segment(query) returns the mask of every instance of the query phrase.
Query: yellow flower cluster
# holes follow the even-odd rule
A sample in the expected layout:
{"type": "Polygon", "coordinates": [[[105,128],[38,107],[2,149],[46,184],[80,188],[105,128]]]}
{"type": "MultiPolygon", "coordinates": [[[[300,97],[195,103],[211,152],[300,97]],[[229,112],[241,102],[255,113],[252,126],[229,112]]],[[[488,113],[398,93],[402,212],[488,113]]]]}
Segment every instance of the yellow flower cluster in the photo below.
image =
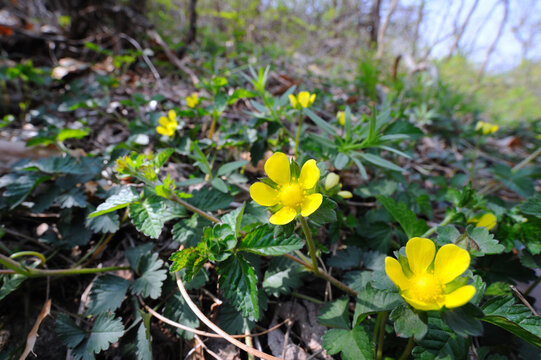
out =
{"type": "Polygon", "coordinates": [[[289,99],[292,107],[296,109],[309,108],[314,102],[316,98],[316,94],[310,94],[309,92],[305,91],[300,91],[296,97],[292,94],[289,95],[289,99]]]}
{"type": "Polygon", "coordinates": [[[177,116],[175,111],[174,110],[170,110],[167,117],[163,116],[162,115],[159,119],[159,124],[161,125],[156,127],[156,131],[160,134],[165,136],[172,137],[174,136],[178,123],[176,118],[177,116]]]}
{"type": "Polygon", "coordinates": [[[498,125],[497,125],[482,121],[478,121],[475,128],[476,131],[480,131],[483,135],[493,134],[498,131],[499,127],[498,125]]]}
{"type": "Polygon", "coordinates": [[[186,102],[188,107],[191,108],[195,108],[200,102],[200,100],[197,92],[195,92],[190,95],[191,96],[186,97],[186,102]]]}
{"type": "MultiPolygon", "coordinates": [[[[340,189],[343,186],[340,182],[340,176],[333,172],[331,172],[326,176],[324,186],[325,186],[325,190],[328,191],[332,189],[338,185],[340,189]]],[[[345,199],[353,198],[353,194],[349,191],[341,190],[337,192],[337,195],[340,196],[345,199]]]]}
{"type": "Polygon", "coordinates": [[[345,112],[343,111],[338,111],[336,117],[338,121],[341,126],[345,126],[345,112]]]}
{"type": "Polygon", "coordinates": [[[269,222],[276,225],[285,225],[295,219],[297,215],[301,214],[301,216],[306,217],[310,215],[318,209],[322,203],[323,197],[320,193],[315,193],[315,188],[320,177],[320,172],[316,165],[316,161],[312,159],[305,162],[300,171],[298,178],[291,174],[291,166],[289,160],[285,154],[280,152],[276,152],[267,160],[264,166],[265,171],[269,179],[252,184],[250,188],[250,195],[255,202],[263,206],[272,207],[274,214],[270,217],[269,222]]]}
{"type": "Polygon", "coordinates": [[[481,216],[477,216],[472,218],[467,221],[469,223],[474,223],[476,227],[484,227],[488,229],[486,230],[490,230],[493,228],[497,225],[497,219],[495,215],[491,213],[486,213],[481,216]]]}
{"type": "Polygon", "coordinates": [[[470,256],[467,251],[453,244],[447,244],[443,246],[436,252],[436,245],[429,239],[416,237],[409,240],[406,246],[406,258],[399,256],[399,261],[391,257],[385,257],[385,270],[388,276],[398,288],[403,299],[416,309],[425,311],[434,310],[439,310],[444,307],[451,309],[462,306],[472,299],[476,291],[474,286],[465,284],[468,280],[459,277],[470,265],[470,256]]]}

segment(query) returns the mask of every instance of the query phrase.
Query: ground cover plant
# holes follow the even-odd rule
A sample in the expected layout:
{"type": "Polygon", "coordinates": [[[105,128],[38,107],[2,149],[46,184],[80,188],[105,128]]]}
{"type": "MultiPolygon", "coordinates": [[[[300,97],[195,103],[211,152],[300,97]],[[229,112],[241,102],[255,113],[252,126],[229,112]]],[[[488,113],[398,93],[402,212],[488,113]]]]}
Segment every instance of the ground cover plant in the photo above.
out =
{"type": "MultiPolygon", "coordinates": [[[[265,58],[239,31],[248,25],[235,17],[235,51],[223,46],[208,29],[199,42],[180,49],[154,29],[139,29],[146,37],[136,37],[136,29],[122,29],[122,41],[114,47],[111,34],[82,41],[65,40],[66,47],[55,50],[63,57],[53,64],[31,54],[9,52],[0,62],[0,86],[3,90],[1,133],[10,135],[3,172],[0,182],[0,359],[34,357],[49,359],[169,358],[206,359],[539,359],[541,346],[538,289],[541,252],[540,137],[533,121],[512,127],[483,116],[483,104],[427,72],[409,73],[386,67],[371,48],[362,51],[354,77],[327,76],[308,71],[297,77],[295,63],[287,57],[265,58]]],[[[29,35],[14,25],[3,46],[9,47],[9,36],[29,35]]],[[[75,20],[66,15],[56,20],[60,30],[75,20]]]]}

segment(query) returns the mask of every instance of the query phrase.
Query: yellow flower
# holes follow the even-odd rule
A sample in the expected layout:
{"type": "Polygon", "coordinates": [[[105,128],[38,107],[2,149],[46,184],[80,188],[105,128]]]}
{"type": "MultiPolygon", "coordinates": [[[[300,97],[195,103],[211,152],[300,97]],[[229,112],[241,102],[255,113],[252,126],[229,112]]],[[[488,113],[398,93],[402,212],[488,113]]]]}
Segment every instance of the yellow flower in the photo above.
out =
{"type": "Polygon", "coordinates": [[[338,121],[341,126],[345,126],[345,112],[343,111],[338,111],[336,116],[338,121]]]}
{"type": "Polygon", "coordinates": [[[538,134],[537,137],[537,139],[541,140],[541,134],[538,134]]]}
{"type": "Polygon", "coordinates": [[[320,172],[316,165],[316,161],[312,159],[304,163],[301,170],[298,178],[291,175],[290,164],[289,160],[285,154],[280,152],[276,152],[267,160],[264,166],[266,173],[273,184],[272,186],[268,184],[270,182],[257,182],[251,185],[250,190],[250,195],[255,202],[263,206],[274,207],[278,210],[271,216],[269,220],[271,224],[282,225],[289,223],[300,213],[304,217],[309,216],[319,208],[324,197],[318,193],[314,193],[315,187],[320,177],[320,172]]]}
{"type": "Polygon", "coordinates": [[[292,94],[289,95],[289,99],[292,107],[296,109],[308,108],[309,107],[314,103],[316,96],[316,94],[310,94],[309,92],[305,91],[301,91],[296,97],[292,94]]]}
{"type": "Polygon", "coordinates": [[[477,228],[478,227],[484,227],[488,229],[486,230],[490,230],[493,228],[497,225],[497,219],[495,215],[491,213],[486,213],[481,216],[477,216],[472,218],[467,221],[469,223],[475,223],[477,228]]]}
{"type": "Polygon", "coordinates": [[[339,184],[340,177],[336,173],[332,172],[326,176],[324,186],[325,186],[325,190],[329,190],[339,184]]]}
{"type": "Polygon", "coordinates": [[[478,121],[475,129],[476,131],[480,131],[484,135],[492,134],[498,131],[499,127],[498,125],[492,124],[487,122],[479,121],[478,121]]]}
{"type": "Polygon", "coordinates": [[[458,278],[470,265],[470,256],[467,251],[453,244],[447,244],[441,247],[437,252],[434,242],[428,239],[416,237],[409,240],[406,246],[406,258],[401,257],[401,262],[391,257],[385,257],[385,270],[389,278],[395,283],[406,302],[416,309],[426,311],[440,309],[444,306],[449,309],[458,307],[467,303],[475,294],[475,287],[471,285],[463,285],[467,279],[458,278]]]}
{"type": "Polygon", "coordinates": [[[178,123],[176,119],[176,115],[175,111],[171,110],[168,113],[168,117],[162,116],[159,119],[160,126],[156,126],[156,130],[159,134],[170,137],[174,136],[174,134],[178,125],[178,123]]]}
{"type": "Polygon", "coordinates": [[[190,95],[191,96],[186,97],[187,106],[190,108],[194,108],[199,104],[200,100],[197,92],[195,92],[190,95]]]}

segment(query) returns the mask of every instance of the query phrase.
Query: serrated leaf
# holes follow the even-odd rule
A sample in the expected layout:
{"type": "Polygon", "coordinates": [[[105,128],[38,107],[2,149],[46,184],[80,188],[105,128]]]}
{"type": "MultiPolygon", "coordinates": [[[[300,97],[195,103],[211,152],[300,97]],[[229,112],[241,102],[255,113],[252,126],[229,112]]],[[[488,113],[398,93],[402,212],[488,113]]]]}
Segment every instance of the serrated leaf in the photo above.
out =
{"type": "Polygon", "coordinates": [[[288,236],[282,234],[276,237],[274,235],[274,230],[269,225],[265,224],[254,229],[243,238],[237,248],[238,251],[244,251],[266,256],[279,256],[302,248],[304,244],[302,240],[295,234],[288,236]]]}
{"type": "Polygon", "coordinates": [[[164,218],[165,204],[162,198],[152,196],[145,199],[141,202],[134,202],[129,205],[129,215],[133,223],[137,230],[152,238],[157,239],[161,233],[166,219],[164,218]]]}
{"type": "Polygon", "coordinates": [[[235,254],[220,264],[217,268],[220,277],[219,282],[220,288],[223,292],[225,298],[229,300],[244,316],[254,320],[259,320],[259,306],[257,290],[257,278],[254,270],[250,264],[239,254],[235,254]]]}
{"type": "Polygon", "coordinates": [[[244,334],[248,331],[251,331],[254,327],[256,323],[254,321],[242,316],[242,314],[233,306],[229,302],[225,302],[219,309],[219,324],[221,328],[229,334],[244,334]]]}
{"type": "Polygon", "coordinates": [[[318,209],[314,213],[309,216],[310,221],[319,226],[323,225],[327,223],[332,223],[337,221],[336,213],[334,209],[336,208],[337,204],[332,200],[325,196],[324,195],[322,203],[318,209]]]}
{"type": "Polygon", "coordinates": [[[474,316],[483,317],[483,312],[472,304],[467,304],[461,307],[447,310],[441,313],[442,320],[456,333],[463,336],[480,336],[483,332],[483,328],[482,323],[474,316]],[[477,312],[475,312],[471,309],[477,309],[477,312]]]}
{"type": "Polygon", "coordinates": [[[468,341],[465,338],[454,333],[439,319],[431,317],[429,321],[428,331],[421,341],[418,342],[419,346],[414,347],[412,354],[415,359],[428,360],[458,360],[467,358],[468,341]]]}
{"type": "Polygon", "coordinates": [[[248,164],[248,160],[239,160],[241,161],[236,161],[228,163],[225,164],[220,167],[217,172],[217,176],[221,176],[230,174],[231,172],[248,164]]]}
{"type": "Polygon", "coordinates": [[[132,293],[143,296],[144,298],[149,297],[156,300],[161,294],[163,281],[167,278],[166,270],[162,268],[164,262],[159,258],[157,253],[146,253],[139,259],[137,267],[137,273],[141,275],[131,284],[131,289],[132,293]]]}
{"type": "Polygon", "coordinates": [[[300,287],[302,284],[302,279],[307,272],[307,270],[301,265],[285,257],[276,257],[271,260],[269,267],[265,273],[262,285],[264,291],[268,294],[278,297],[282,294],[289,294],[291,290],[300,287]]]}
{"type": "Polygon", "coordinates": [[[93,212],[87,217],[92,218],[104,214],[115,211],[122,208],[127,207],[131,203],[139,199],[139,196],[132,187],[122,187],[118,193],[107,198],[105,202],[101,204],[97,207],[96,211],[93,212]]]}
{"type": "Polygon", "coordinates": [[[15,274],[13,275],[4,275],[0,276],[0,278],[2,281],[2,285],[0,288],[0,300],[1,300],[14,291],[27,279],[27,277],[19,274],[15,274]]]}
{"type": "Polygon", "coordinates": [[[394,323],[394,328],[397,336],[407,338],[414,336],[416,340],[422,339],[428,331],[428,327],[425,313],[413,311],[409,305],[403,304],[394,309],[390,314],[390,318],[394,323]]]}
{"type": "Polygon", "coordinates": [[[222,215],[221,221],[225,224],[226,224],[230,227],[237,238],[239,237],[239,234],[241,226],[242,219],[246,203],[243,203],[243,206],[238,208],[223,216],[222,215]]]}
{"type": "Polygon", "coordinates": [[[325,303],[320,310],[320,314],[317,318],[319,323],[327,327],[349,329],[349,319],[348,308],[349,298],[343,297],[334,301],[325,303]]]}
{"type": "Polygon", "coordinates": [[[503,245],[498,243],[497,239],[494,239],[494,235],[490,233],[485,227],[468,227],[467,230],[468,237],[467,241],[467,245],[470,250],[471,255],[479,257],[488,254],[497,254],[501,253],[506,249],[503,245]]]}
{"type": "Polygon", "coordinates": [[[541,217],[541,195],[537,194],[536,195],[530,198],[524,203],[521,206],[521,211],[526,214],[533,215],[539,217],[541,217]]]}
{"type": "Polygon", "coordinates": [[[327,260],[327,265],[331,267],[342,269],[347,269],[353,267],[359,267],[361,263],[362,257],[362,251],[360,248],[353,246],[349,246],[345,249],[338,250],[336,254],[327,260]]]}
{"type": "Polygon", "coordinates": [[[108,348],[111,343],[115,343],[124,333],[124,327],[120,318],[114,318],[113,315],[103,314],[98,316],[92,328],[92,330],[86,342],[86,351],[89,352],[98,353],[108,348]]]}
{"type": "Polygon", "coordinates": [[[343,360],[372,360],[374,357],[374,346],[370,340],[370,337],[362,326],[355,326],[352,330],[336,329],[331,329],[324,334],[322,338],[322,347],[327,350],[328,354],[333,355],[340,352],[343,360]]]}
{"type": "Polygon", "coordinates": [[[172,263],[169,271],[173,273],[182,269],[185,269],[185,274],[186,280],[191,281],[193,278],[203,266],[207,259],[208,258],[206,253],[202,253],[199,248],[187,248],[180,251],[173,253],[169,259],[172,263]]]}
{"type": "Polygon", "coordinates": [[[395,200],[390,197],[381,196],[377,196],[378,200],[393,217],[400,225],[408,237],[408,238],[412,238],[418,236],[422,236],[428,228],[425,221],[418,219],[414,212],[407,208],[406,204],[401,202],[397,203],[395,200]]]}
{"type": "Polygon", "coordinates": [[[154,158],[154,162],[156,169],[160,169],[174,152],[174,148],[168,148],[164,150],[161,150],[154,158]]]}
{"type": "Polygon", "coordinates": [[[133,248],[130,248],[125,251],[125,255],[129,262],[132,269],[136,272],[138,271],[139,262],[141,258],[146,254],[151,253],[154,247],[154,244],[149,242],[138,246],[133,248]]]}
{"type": "Polygon", "coordinates": [[[367,285],[372,279],[372,271],[361,271],[355,270],[345,273],[342,280],[344,284],[345,284],[353,290],[359,293],[364,290],[367,285]]]}
{"type": "Polygon", "coordinates": [[[151,343],[150,328],[146,325],[145,321],[142,321],[137,331],[136,342],[137,340],[136,347],[136,356],[138,360],[152,360],[152,350],[151,343]]]}
{"type": "MultiPolygon", "coordinates": [[[[200,324],[199,320],[179,293],[178,292],[166,302],[163,315],[181,324],[194,328],[198,328],[200,324]]],[[[178,328],[175,328],[176,333],[184,338],[188,340],[193,339],[193,333],[188,331],[183,330],[178,328]]]]}
{"type": "Polygon", "coordinates": [[[507,296],[503,297],[496,297],[489,300],[482,308],[485,315],[481,320],[500,327],[523,339],[536,347],[541,348],[541,318],[534,316],[528,308],[521,304],[516,304],[512,296],[507,296]]]}
{"type": "Polygon", "coordinates": [[[227,208],[232,201],[233,201],[233,197],[228,193],[224,193],[213,188],[207,186],[193,192],[192,194],[192,198],[186,200],[189,202],[189,203],[199,208],[204,209],[211,212],[221,209],[227,208]]]}
{"type": "Polygon", "coordinates": [[[78,207],[85,208],[88,204],[86,200],[86,196],[82,188],[72,188],[69,192],[59,195],[56,199],[61,208],[67,208],[78,207]]]}
{"type": "Polygon", "coordinates": [[[56,332],[60,340],[69,348],[73,348],[80,344],[85,338],[86,332],[82,329],[66,314],[61,313],[57,317],[55,326],[56,332]]]}
{"type": "Polygon", "coordinates": [[[405,170],[389,161],[384,159],[377,155],[368,153],[361,153],[358,155],[368,162],[380,167],[395,171],[402,172],[405,170]]]}
{"type": "Polygon", "coordinates": [[[212,223],[208,220],[194,213],[190,219],[182,220],[176,223],[173,227],[172,231],[173,239],[178,242],[188,247],[196,246],[203,236],[204,228],[212,226],[212,223]]]}
{"type": "Polygon", "coordinates": [[[9,184],[4,192],[3,196],[5,197],[10,210],[14,209],[16,207],[20,204],[27,198],[37,185],[44,181],[50,178],[37,173],[30,173],[19,177],[13,182],[9,184]]]}
{"type": "Polygon", "coordinates": [[[120,227],[120,223],[117,214],[108,213],[101,216],[91,218],[87,217],[85,220],[85,226],[90,229],[95,233],[103,233],[101,234],[110,233],[115,233],[120,227]]]}
{"type": "Polygon", "coordinates": [[[25,170],[37,170],[49,174],[55,174],[60,173],[81,175],[89,172],[89,169],[98,168],[96,159],[86,158],[79,160],[73,157],[69,156],[64,157],[60,156],[56,156],[52,157],[44,158],[26,164],[21,168],[25,170]]]}
{"type": "Polygon", "coordinates": [[[113,275],[107,274],[97,278],[92,287],[92,291],[90,295],[90,301],[86,313],[89,314],[96,315],[103,312],[114,311],[121,305],[130,284],[127,280],[113,275]]]}
{"type": "Polygon", "coordinates": [[[354,316],[354,322],[355,324],[364,319],[369,314],[384,311],[390,311],[394,309],[398,306],[404,303],[399,293],[391,290],[382,290],[373,288],[371,285],[367,285],[357,296],[354,316]]]}

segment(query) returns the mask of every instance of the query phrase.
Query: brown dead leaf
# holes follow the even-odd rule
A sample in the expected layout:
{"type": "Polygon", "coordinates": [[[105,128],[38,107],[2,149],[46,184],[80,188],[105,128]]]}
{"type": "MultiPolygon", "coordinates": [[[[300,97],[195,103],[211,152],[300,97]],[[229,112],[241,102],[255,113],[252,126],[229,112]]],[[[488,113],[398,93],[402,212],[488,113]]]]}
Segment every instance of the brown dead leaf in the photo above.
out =
{"type": "Polygon", "coordinates": [[[41,311],[33,327],[28,335],[27,339],[26,346],[19,360],[24,360],[33,350],[36,341],[38,336],[38,331],[40,326],[42,322],[50,313],[51,303],[51,299],[48,299],[43,306],[41,311]]]}
{"type": "Polygon", "coordinates": [[[63,58],[58,61],[59,65],[53,68],[51,76],[53,78],[59,80],[70,74],[75,73],[81,72],[89,68],[90,65],[88,63],[77,60],[73,58],[63,58]]]}

